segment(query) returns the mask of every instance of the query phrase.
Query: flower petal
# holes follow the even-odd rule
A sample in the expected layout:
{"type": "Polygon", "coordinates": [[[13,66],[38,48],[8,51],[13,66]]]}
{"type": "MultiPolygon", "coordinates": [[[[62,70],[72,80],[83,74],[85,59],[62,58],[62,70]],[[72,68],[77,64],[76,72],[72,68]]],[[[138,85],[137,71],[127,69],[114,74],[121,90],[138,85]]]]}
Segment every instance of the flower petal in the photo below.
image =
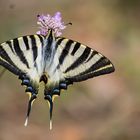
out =
{"type": "Polygon", "coordinates": [[[39,27],[40,29],[41,30],[37,32],[37,34],[41,34],[45,36],[46,35],[47,35],[49,29],[52,29],[54,32],[56,36],[60,36],[62,33],[62,29],[63,31],[66,27],[64,23],[65,22],[60,21],[62,20],[61,13],[59,12],[57,12],[53,15],[55,16],[48,15],[50,14],[45,15],[41,14],[43,15],[38,15],[37,17],[38,19],[37,24],[41,27],[39,27]]]}

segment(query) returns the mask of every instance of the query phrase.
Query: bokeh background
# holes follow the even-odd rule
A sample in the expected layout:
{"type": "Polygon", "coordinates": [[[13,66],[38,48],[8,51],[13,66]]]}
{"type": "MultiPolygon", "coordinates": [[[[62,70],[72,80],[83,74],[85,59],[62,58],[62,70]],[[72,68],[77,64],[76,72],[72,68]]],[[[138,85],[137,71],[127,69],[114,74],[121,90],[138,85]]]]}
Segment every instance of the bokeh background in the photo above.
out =
{"type": "Polygon", "coordinates": [[[43,98],[43,93],[40,94],[33,107],[29,122],[29,126],[25,128],[24,125],[26,111],[27,107],[28,97],[24,92],[25,88],[20,86],[20,82],[16,76],[7,71],[0,79],[0,140],[80,140],[140,140],[140,64],[139,60],[140,50],[140,0],[68,0],[24,0],[0,0],[0,42],[2,42],[23,35],[34,34],[38,29],[36,22],[37,21],[36,14],[49,13],[52,15],[57,11],[61,12],[65,23],[72,22],[73,26],[68,26],[66,30],[64,31],[63,36],[79,41],[99,51],[109,58],[114,64],[116,69],[115,73],[98,77],[79,83],[75,84],[61,94],[61,97],[56,99],[53,114],[53,130],[49,131],[49,122],[48,105],[43,98]]]}

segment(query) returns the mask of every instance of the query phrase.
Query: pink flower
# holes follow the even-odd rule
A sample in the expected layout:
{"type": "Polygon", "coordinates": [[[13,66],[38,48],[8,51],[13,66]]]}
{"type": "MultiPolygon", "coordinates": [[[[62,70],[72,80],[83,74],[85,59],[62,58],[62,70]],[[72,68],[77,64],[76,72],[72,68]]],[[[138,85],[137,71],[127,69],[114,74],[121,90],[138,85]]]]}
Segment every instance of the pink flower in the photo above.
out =
{"type": "Polygon", "coordinates": [[[41,26],[39,28],[41,29],[36,33],[39,34],[46,36],[48,34],[48,30],[51,29],[54,31],[56,37],[60,36],[62,33],[60,32],[66,28],[66,27],[64,23],[65,22],[60,21],[62,20],[61,15],[61,13],[60,12],[56,12],[54,16],[48,15],[50,14],[45,15],[41,14],[43,15],[39,15],[37,16],[38,18],[37,24],[41,26]]]}

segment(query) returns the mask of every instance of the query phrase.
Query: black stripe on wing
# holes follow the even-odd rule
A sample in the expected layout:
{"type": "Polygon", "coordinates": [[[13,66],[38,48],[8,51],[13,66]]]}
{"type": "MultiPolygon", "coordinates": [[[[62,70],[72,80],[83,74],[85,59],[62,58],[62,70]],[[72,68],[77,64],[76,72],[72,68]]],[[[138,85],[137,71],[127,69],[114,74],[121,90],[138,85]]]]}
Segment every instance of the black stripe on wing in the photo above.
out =
{"type": "Polygon", "coordinates": [[[86,80],[90,78],[96,77],[101,75],[108,74],[114,72],[115,68],[114,70],[114,67],[108,67],[108,68],[94,72],[92,72],[82,75],[79,74],[79,75],[68,78],[65,79],[71,82],[78,82],[86,80]]]}
{"type": "Polygon", "coordinates": [[[7,45],[10,47],[11,51],[15,54],[12,44],[12,42],[10,41],[6,41],[7,45]]]}
{"type": "Polygon", "coordinates": [[[56,42],[55,51],[56,52],[59,46],[62,42],[64,39],[65,38],[57,38],[56,42]]]}
{"type": "Polygon", "coordinates": [[[73,42],[72,40],[68,40],[66,43],[65,47],[63,49],[61,54],[59,58],[59,61],[60,65],[63,64],[64,61],[66,56],[68,55],[70,48],[73,42]]]}
{"type": "Polygon", "coordinates": [[[39,35],[37,35],[40,40],[41,45],[43,48],[44,44],[44,40],[45,38],[43,36],[39,35]]]}
{"type": "Polygon", "coordinates": [[[0,58],[0,65],[1,65],[16,75],[20,75],[22,73],[21,70],[20,70],[15,66],[12,65],[4,61],[3,62],[0,58]]]}
{"type": "Polygon", "coordinates": [[[16,66],[11,59],[6,51],[4,50],[2,45],[0,45],[0,58],[1,56],[0,61],[0,65],[4,66],[4,67],[12,72],[17,75],[20,73],[18,72],[21,72],[16,66]]]}
{"type": "Polygon", "coordinates": [[[73,57],[79,48],[80,48],[81,44],[78,42],[76,42],[75,46],[74,44],[74,49],[72,50],[71,55],[73,55],[73,57]]]}
{"type": "Polygon", "coordinates": [[[0,45],[0,57],[1,57],[5,60],[12,65],[15,65],[7,53],[3,48],[4,47],[0,45]]]}
{"type": "Polygon", "coordinates": [[[113,65],[110,61],[110,60],[103,56],[103,57],[100,58],[95,64],[91,65],[91,67],[87,69],[86,68],[83,72],[76,74],[78,75],[72,76],[70,76],[65,79],[72,81],[73,82],[77,82],[89,79],[90,78],[105,74],[107,74],[111,73],[115,71],[115,69],[113,65]]]}
{"type": "Polygon", "coordinates": [[[99,69],[100,68],[102,68],[110,64],[111,64],[109,60],[105,57],[104,56],[102,57],[94,64],[88,69],[81,73],[82,75],[88,73],[92,71],[95,71],[99,69]]]}
{"type": "Polygon", "coordinates": [[[30,49],[29,45],[28,36],[23,36],[23,41],[25,45],[27,51],[28,50],[30,49]]]}
{"type": "MultiPolygon", "coordinates": [[[[73,42],[72,40],[67,40],[67,41],[62,51],[60,56],[59,57],[59,63],[54,70],[53,74],[54,73],[55,73],[57,69],[60,69],[60,65],[62,65],[65,59],[65,58],[68,54],[71,46],[73,42]]],[[[55,48],[55,52],[56,52],[59,46],[65,39],[66,38],[57,38],[57,40],[55,48]]]]}
{"type": "Polygon", "coordinates": [[[14,49],[16,53],[19,58],[27,67],[28,69],[29,67],[29,66],[28,62],[25,57],[20,47],[18,38],[14,39],[13,38],[13,43],[14,49]]]}
{"type": "Polygon", "coordinates": [[[37,56],[37,49],[36,40],[34,35],[31,35],[29,36],[31,40],[31,44],[33,53],[33,57],[34,61],[36,60],[37,56]]]}
{"type": "Polygon", "coordinates": [[[75,62],[72,63],[65,71],[65,73],[69,72],[69,71],[74,69],[80,65],[81,65],[88,57],[90,53],[91,49],[92,48],[86,47],[82,54],[81,55],[81,56],[76,59],[75,62]]]}
{"type": "Polygon", "coordinates": [[[92,51],[91,55],[89,57],[86,61],[86,63],[90,61],[96,54],[97,54],[99,53],[95,50],[93,51],[92,51]]]}

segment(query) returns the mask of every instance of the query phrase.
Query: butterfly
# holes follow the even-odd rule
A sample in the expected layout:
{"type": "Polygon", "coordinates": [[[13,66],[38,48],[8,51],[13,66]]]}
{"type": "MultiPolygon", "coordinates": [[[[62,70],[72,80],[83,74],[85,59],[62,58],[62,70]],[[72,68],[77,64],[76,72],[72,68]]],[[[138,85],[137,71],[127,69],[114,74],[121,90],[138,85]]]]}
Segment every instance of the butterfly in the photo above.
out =
{"type": "Polygon", "coordinates": [[[62,37],[56,37],[53,30],[49,28],[47,35],[37,35],[39,34],[25,36],[13,39],[0,44],[0,65],[7,69],[13,73],[18,76],[21,81],[21,85],[25,85],[26,89],[25,92],[29,93],[29,98],[27,114],[25,124],[26,127],[28,120],[33,102],[37,97],[38,92],[41,81],[44,83],[44,99],[48,101],[49,105],[50,115],[50,130],[52,127],[52,117],[53,105],[54,97],[59,96],[62,89],[66,90],[68,86],[74,83],[74,82],[78,82],[86,80],[90,78],[105,74],[113,73],[115,69],[113,65],[110,60],[100,53],[95,50],[91,49],[91,48],[76,41],[62,37]]]}

